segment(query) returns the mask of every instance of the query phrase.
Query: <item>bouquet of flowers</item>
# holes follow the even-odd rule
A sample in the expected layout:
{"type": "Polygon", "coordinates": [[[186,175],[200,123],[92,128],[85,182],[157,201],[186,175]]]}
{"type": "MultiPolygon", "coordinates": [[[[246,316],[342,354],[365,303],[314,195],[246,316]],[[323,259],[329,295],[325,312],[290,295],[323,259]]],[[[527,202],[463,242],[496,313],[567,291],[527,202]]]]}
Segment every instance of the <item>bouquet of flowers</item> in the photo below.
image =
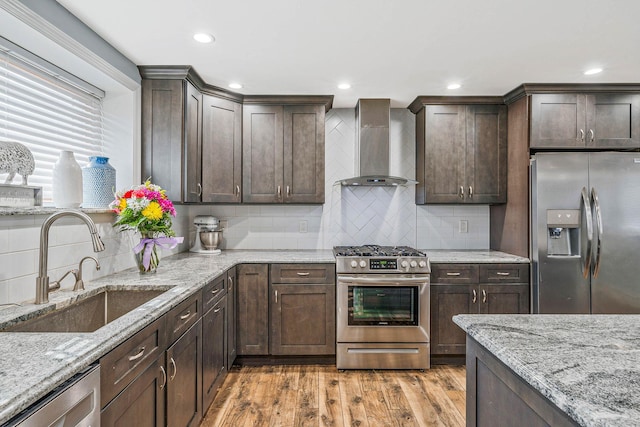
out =
{"type": "Polygon", "coordinates": [[[172,223],[171,216],[176,217],[176,212],[172,202],[167,197],[163,189],[147,180],[144,184],[135,186],[128,190],[115,193],[115,200],[108,206],[118,215],[113,227],[119,227],[120,231],[133,230],[141,234],[141,242],[133,248],[141,272],[155,271],[159,263],[156,246],[170,250],[183,241],[183,237],[174,237],[176,233],[171,229],[172,223]]]}

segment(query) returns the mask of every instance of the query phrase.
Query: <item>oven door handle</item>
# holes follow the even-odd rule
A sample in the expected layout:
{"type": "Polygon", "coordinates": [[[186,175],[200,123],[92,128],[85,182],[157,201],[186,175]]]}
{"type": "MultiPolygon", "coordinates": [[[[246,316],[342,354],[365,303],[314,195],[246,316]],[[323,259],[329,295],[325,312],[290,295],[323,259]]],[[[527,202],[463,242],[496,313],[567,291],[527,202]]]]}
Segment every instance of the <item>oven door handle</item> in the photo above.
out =
{"type": "Polygon", "coordinates": [[[421,285],[428,281],[428,276],[422,277],[404,277],[392,278],[388,277],[382,278],[357,277],[347,276],[338,276],[338,281],[343,283],[354,284],[360,284],[367,285],[374,284],[379,285],[402,284],[410,284],[421,285]]]}

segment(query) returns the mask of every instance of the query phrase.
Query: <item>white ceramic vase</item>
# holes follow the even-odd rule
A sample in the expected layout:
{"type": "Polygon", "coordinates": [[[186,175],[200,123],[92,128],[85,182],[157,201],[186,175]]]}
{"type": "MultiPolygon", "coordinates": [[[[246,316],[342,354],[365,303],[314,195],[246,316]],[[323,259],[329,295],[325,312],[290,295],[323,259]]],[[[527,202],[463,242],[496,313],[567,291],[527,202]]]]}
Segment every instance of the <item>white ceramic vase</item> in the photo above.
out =
{"type": "Polygon", "coordinates": [[[82,170],[76,160],[72,151],[62,151],[58,159],[53,167],[53,198],[54,206],[60,208],[79,208],[83,199],[83,191],[82,170]]]}

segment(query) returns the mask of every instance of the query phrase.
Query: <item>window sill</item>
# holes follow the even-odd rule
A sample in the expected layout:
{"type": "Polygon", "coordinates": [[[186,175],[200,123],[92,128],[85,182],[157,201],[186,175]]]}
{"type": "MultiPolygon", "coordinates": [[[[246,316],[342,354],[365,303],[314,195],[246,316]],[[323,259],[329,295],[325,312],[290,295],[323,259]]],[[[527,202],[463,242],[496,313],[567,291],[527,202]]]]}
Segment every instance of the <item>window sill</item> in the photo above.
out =
{"type": "MultiPolygon", "coordinates": [[[[6,207],[0,207],[0,216],[18,216],[41,215],[48,215],[68,209],[52,207],[53,206],[37,206],[35,207],[22,208],[6,207]]],[[[113,211],[107,208],[77,208],[71,210],[77,210],[89,214],[98,214],[113,213],[113,211]]]]}

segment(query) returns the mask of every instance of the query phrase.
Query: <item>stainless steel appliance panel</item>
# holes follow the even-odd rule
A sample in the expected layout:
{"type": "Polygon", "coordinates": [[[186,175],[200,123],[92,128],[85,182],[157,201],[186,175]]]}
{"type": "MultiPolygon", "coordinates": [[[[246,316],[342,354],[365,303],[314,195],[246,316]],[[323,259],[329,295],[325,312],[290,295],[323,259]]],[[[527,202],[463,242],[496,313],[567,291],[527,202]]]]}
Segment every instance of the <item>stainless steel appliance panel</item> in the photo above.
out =
{"type": "MultiPolygon", "coordinates": [[[[532,313],[590,313],[590,282],[588,276],[584,277],[579,254],[549,255],[549,242],[554,242],[549,237],[550,229],[547,224],[547,210],[580,210],[582,202],[581,193],[583,188],[588,188],[589,153],[537,153],[531,164],[531,200],[532,288],[532,313]]],[[[581,253],[586,250],[587,240],[584,235],[578,235],[579,242],[573,242],[582,248],[581,253]]],[[[581,228],[587,224],[580,224],[581,228]]]]}
{"type": "Polygon", "coordinates": [[[591,303],[592,313],[640,313],[640,264],[639,260],[640,242],[640,153],[591,153],[589,175],[594,217],[594,236],[591,291],[592,295],[591,303]]]}
{"type": "Polygon", "coordinates": [[[338,369],[430,369],[430,347],[429,343],[338,343],[336,350],[336,364],[338,369]]]}

